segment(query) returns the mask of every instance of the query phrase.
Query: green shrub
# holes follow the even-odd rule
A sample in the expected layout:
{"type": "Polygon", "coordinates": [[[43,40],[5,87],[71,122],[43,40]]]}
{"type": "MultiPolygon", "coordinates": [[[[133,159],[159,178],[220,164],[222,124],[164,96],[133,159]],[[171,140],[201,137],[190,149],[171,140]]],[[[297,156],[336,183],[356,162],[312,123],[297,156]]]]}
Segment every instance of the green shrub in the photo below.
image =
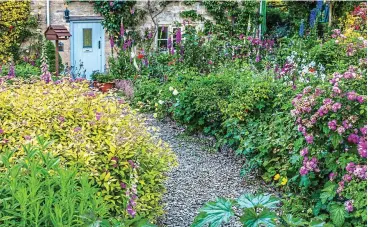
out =
{"type": "MultiPolygon", "coordinates": [[[[47,40],[45,44],[45,52],[47,59],[47,63],[49,67],[49,71],[51,72],[55,72],[55,55],[56,49],[55,51],[55,46],[51,41],[47,40]]],[[[60,53],[58,58],[59,62],[59,72],[61,72],[62,71],[64,67],[62,63],[62,59],[60,55],[60,53]]],[[[56,48],[58,48],[57,46],[56,48]]]]}

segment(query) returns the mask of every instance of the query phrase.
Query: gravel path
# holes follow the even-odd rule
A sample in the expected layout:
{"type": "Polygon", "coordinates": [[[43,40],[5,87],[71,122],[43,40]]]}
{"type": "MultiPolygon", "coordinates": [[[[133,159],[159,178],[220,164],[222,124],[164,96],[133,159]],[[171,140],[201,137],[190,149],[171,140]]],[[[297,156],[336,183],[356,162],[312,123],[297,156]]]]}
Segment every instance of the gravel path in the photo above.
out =
{"type": "MultiPolygon", "coordinates": [[[[191,136],[186,136],[183,132],[183,128],[178,127],[172,122],[162,122],[155,119],[150,115],[146,115],[146,123],[153,135],[167,142],[178,157],[179,166],[169,174],[169,178],[166,184],[167,192],[164,196],[163,201],[166,213],[159,221],[159,226],[176,227],[187,227],[191,224],[199,209],[203,204],[220,196],[230,198],[236,198],[242,194],[249,193],[269,191],[263,182],[259,177],[248,175],[240,178],[241,163],[235,159],[233,154],[225,152],[216,152],[208,139],[191,136]]],[[[226,226],[238,226],[235,221],[226,226]]]]}

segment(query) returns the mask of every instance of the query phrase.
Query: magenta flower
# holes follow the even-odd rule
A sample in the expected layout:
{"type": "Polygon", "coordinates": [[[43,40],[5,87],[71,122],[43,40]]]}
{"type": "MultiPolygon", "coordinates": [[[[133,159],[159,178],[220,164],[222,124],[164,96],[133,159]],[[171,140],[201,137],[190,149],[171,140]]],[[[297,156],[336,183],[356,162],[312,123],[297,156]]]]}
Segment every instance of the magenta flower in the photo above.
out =
{"type": "Polygon", "coordinates": [[[356,100],[357,96],[356,92],[354,91],[350,91],[352,92],[347,92],[346,97],[347,95],[348,100],[352,101],[356,100]]]}
{"type": "Polygon", "coordinates": [[[359,155],[363,158],[367,158],[367,142],[366,138],[361,138],[359,142],[357,150],[358,150],[359,155]]]}
{"type": "Polygon", "coordinates": [[[128,160],[129,165],[130,164],[132,168],[136,168],[136,167],[135,163],[131,160],[128,160]]]}
{"type": "Polygon", "coordinates": [[[81,127],[75,127],[74,130],[74,132],[80,132],[81,131],[81,127]]]}
{"type": "Polygon", "coordinates": [[[336,130],[337,126],[337,121],[335,120],[331,120],[333,121],[329,121],[328,124],[328,128],[334,131],[336,130]]]}
{"type": "Polygon", "coordinates": [[[353,133],[349,135],[347,141],[348,139],[348,142],[356,144],[360,143],[359,142],[359,136],[356,134],[353,133]]]}
{"type": "Polygon", "coordinates": [[[304,148],[300,151],[300,155],[304,157],[307,155],[308,155],[308,148],[306,147],[304,148]]]}
{"type": "Polygon", "coordinates": [[[127,210],[128,214],[133,217],[136,215],[136,212],[131,204],[129,203],[126,210],[127,210]]]}
{"type": "Polygon", "coordinates": [[[335,112],[337,112],[340,108],[341,110],[341,103],[337,102],[333,104],[332,107],[332,111],[335,112]]]}
{"type": "Polygon", "coordinates": [[[102,115],[102,113],[96,112],[95,116],[97,121],[99,121],[101,119],[102,115]]]}
{"type": "Polygon", "coordinates": [[[178,28],[176,32],[176,43],[179,44],[181,43],[182,37],[181,28],[178,28]]]}
{"type": "Polygon", "coordinates": [[[355,164],[353,162],[349,162],[351,163],[348,163],[345,169],[346,169],[346,171],[350,172],[348,173],[353,173],[355,169],[355,164]]]}
{"type": "Polygon", "coordinates": [[[61,123],[65,122],[65,117],[61,116],[59,116],[58,119],[61,123]]]}
{"type": "Polygon", "coordinates": [[[305,137],[306,141],[308,144],[312,144],[314,139],[313,135],[307,134],[305,137]]]}
{"type": "Polygon", "coordinates": [[[352,180],[352,176],[348,174],[345,174],[342,179],[346,182],[350,182],[352,180]]]}
{"type": "Polygon", "coordinates": [[[341,135],[345,132],[345,128],[341,126],[337,128],[337,131],[339,135],[341,135]]]}
{"type": "Polygon", "coordinates": [[[364,102],[364,96],[357,96],[356,99],[360,104],[363,104],[364,102]]]}
{"type": "Polygon", "coordinates": [[[357,165],[356,167],[355,165],[354,173],[353,171],[354,176],[358,177],[359,179],[366,180],[367,178],[367,166],[365,165],[357,165]]]}
{"type": "Polygon", "coordinates": [[[169,51],[172,47],[172,41],[170,36],[168,39],[167,49],[168,47],[169,51]]]}
{"type": "Polygon", "coordinates": [[[360,132],[364,135],[367,135],[367,126],[363,126],[365,127],[360,128],[360,132]]]}
{"type": "Polygon", "coordinates": [[[4,133],[4,130],[0,128],[0,135],[4,133]]]}
{"type": "Polygon", "coordinates": [[[126,184],[122,182],[121,181],[120,185],[122,189],[125,189],[126,188],[126,184]]]}
{"type": "Polygon", "coordinates": [[[344,207],[345,205],[345,210],[349,212],[352,212],[354,209],[353,205],[353,201],[351,200],[347,200],[346,202],[345,200],[344,207]]]}
{"type": "Polygon", "coordinates": [[[304,175],[308,174],[309,171],[308,170],[306,167],[302,166],[299,171],[300,175],[304,176],[304,175]]]}
{"type": "Polygon", "coordinates": [[[336,178],[337,174],[338,173],[331,172],[329,175],[329,180],[332,181],[336,178]]]}

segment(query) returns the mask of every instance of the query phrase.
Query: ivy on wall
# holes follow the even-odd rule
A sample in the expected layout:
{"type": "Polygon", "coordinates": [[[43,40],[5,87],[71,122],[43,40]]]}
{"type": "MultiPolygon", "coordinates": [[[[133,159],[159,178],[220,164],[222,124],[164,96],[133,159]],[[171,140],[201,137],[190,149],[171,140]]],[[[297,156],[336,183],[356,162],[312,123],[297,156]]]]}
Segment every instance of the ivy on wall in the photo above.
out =
{"type": "Polygon", "coordinates": [[[0,65],[5,63],[11,60],[16,60],[19,56],[19,49],[22,42],[26,39],[29,34],[29,26],[32,21],[30,18],[30,0],[16,1],[18,0],[8,0],[6,1],[0,1],[0,65]]]}
{"type": "Polygon", "coordinates": [[[211,23],[210,21],[207,21],[205,26],[206,30],[205,32],[210,32],[214,33],[223,34],[225,37],[242,34],[249,34],[254,32],[260,21],[258,20],[260,19],[258,11],[259,7],[259,2],[255,1],[238,1],[234,0],[224,1],[212,1],[206,0],[202,2],[203,3],[207,11],[214,19],[215,23],[211,23]]]}

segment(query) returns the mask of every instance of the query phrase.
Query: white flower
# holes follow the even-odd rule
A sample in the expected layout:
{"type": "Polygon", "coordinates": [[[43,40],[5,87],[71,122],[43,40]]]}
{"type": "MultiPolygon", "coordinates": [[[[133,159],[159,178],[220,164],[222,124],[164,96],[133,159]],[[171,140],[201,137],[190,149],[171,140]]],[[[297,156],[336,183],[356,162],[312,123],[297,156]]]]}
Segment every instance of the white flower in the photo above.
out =
{"type": "Polygon", "coordinates": [[[169,91],[173,91],[174,89],[174,88],[170,86],[169,89],[169,91]]]}
{"type": "Polygon", "coordinates": [[[365,39],[362,37],[358,37],[358,41],[359,40],[361,41],[365,39]]]}
{"type": "Polygon", "coordinates": [[[160,100],[157,102],[161,105],[164,104],[164,101],[160,100]]]}
{"type": "Polygon", "coordinates": [[[175,96],[179,94],[179,93],[176,89],[173,91],[173,95],[175,95],[175,96]]]}

